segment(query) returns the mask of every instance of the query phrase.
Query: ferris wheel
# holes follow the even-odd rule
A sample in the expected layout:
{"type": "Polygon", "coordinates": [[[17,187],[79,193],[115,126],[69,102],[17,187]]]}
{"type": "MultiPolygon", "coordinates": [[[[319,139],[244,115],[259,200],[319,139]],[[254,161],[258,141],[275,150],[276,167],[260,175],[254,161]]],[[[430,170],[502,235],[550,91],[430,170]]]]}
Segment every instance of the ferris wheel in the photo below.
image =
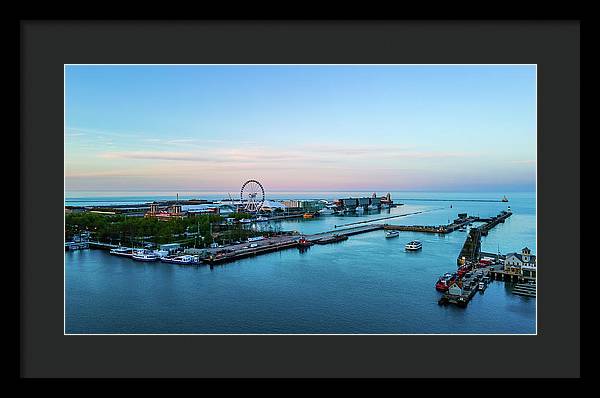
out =
{"type": "Polygon", "coordinates": [[[242,186],[240,194],[241,203],[244,205],[244,210],[251,212],[258,212],[261,208],[265,200],[265,196],[263,187],[259,181],[253,180],[247,180],[242,186]]]}

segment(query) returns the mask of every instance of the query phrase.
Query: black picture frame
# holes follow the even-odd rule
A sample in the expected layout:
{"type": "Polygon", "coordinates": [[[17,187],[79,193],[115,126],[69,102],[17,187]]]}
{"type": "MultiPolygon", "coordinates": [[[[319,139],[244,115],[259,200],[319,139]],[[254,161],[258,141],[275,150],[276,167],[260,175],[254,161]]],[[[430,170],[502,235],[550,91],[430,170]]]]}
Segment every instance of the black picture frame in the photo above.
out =
{"type": "Polygon", "coordinates": [[[465,367],[440,366],[436,354],[450,347],[475,346],[484,348],[475,365],[468,368],[468,377],[578,377],[580,373],[580,296],[577,288],[566,304],[561,293],[566,271],[572,287],[580,282],[580,250],[564,250],[565,230],[574,245],[580,242],[580,21],[383,21],[20,21],[21,254],[20,259],[20,375],[28,377],[465,377],[465,367]],[[64,190],[63,125],[63,65],[80,63],[294,63],[536,64],[538,73],[538,254],[540,290],[538,294],[538,336],[64,336],[63,255],[64,190]],[[526,370],[516,358],[520,352],[527,356],[526,370]]]}

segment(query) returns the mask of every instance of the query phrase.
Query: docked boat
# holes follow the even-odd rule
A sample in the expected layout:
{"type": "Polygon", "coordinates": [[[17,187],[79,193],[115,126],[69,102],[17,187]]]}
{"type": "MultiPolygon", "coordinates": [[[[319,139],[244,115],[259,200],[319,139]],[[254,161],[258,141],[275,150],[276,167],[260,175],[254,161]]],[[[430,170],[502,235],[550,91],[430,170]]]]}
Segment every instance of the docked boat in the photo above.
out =
{"type": "Polygon", "coordinates": [[[268,221],[269,219],[269,218],[262,216],[260,216],[255,220],[260,222],[264,221],[268,221]]]}
{"type": "Polygon", "coordinates": [[[300,248],[304,248],[309,247],[313,245],[313,243],[307,240],[306,240],[304,236],[302,236],[298,241],[298,247],[300,248]]]}
{"type": "Polygon", "coordinates": [[[159,260],[159,256],[147,250],[142,249],[140,250],[135,250],[131,256],[133,260],[147,262],[153,262],[159,260]]]}
{"type": "Polygon", "coordinates": [[[461,227],[457,230],[461,232],[466,232],[466,228],[465,227],[461,227]]]}
{"type": "Polygon", "coordinates": [[[170,257],[166,257],[160,258],[161,262],[167,263],[178,264],[193,264],[198,263],[198,261],[196,257],[192,255],[179,255],[181,256],[170,257]]]}
{"type": "Polygon", "coordinates": [[[483,291],[485,290],[487,286],[485,282],[484,281],[480,281],[478,284],[478,289],[479,291],[483,291]]]}
{"type": "Polygon", "coordinates": [[[391,238],[398,237],[399,235],[399,231],[386,231],[385,236],[387,238],[391,238]]]}
{"type": "Polygon", "coordinates": [[[450,273],[446,273],[439,278],[435,286],[436,290],[444,292],[448,291],[448,290],[452,284],[456,281],[458,275],[450,273]]]}
{"type": "Polygon", "coordinates": [[[133,253],[131,249],[123,247],[118,247],[110,250],[109,254],[123,256],[127,257],[131,257],[133,253]]]}
{"type": "Polygon", "coordinates": [[[419,241],[411,241],[405,245],[405,250],[410,251],[416,251],[421,249],[422,247],[422,243],[419,241]]]}
{"type": "Polygon", "coordinates": [[[252,220],[248,218],[243,218],[245,219],[241,219],[240,222],[243,223],[252,223],[252,220]]]}

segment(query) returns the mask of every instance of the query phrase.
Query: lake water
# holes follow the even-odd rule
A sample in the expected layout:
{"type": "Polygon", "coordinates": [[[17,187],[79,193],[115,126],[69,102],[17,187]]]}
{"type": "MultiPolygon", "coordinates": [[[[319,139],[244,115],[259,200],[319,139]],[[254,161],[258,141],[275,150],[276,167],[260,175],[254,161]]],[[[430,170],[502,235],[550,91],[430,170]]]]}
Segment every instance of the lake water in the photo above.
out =
{"type": "MultiPolygon", "coordinates": [[[[478,292],[466,308],[437,305],[440,295],[433,286],[440,275],[456,269],[456,259],[467,233],[458,231],[445,235],[400,232],[400,238],[386,239],[382,230],[353,236],[341,243],[311,246],[305,253],[292,249],[245,259],[212,268],[205,266],[191,267],[160,263],[142,263],[110,255],[102,250],[84,250],[65,253],[66,290],[65,321],[67,333],[391,333],[451,334],[456,333],[536,333],[536,299],[511,294],[512,284],[493,281],[483,294],[478,292]],[[404,252],[404,243],[416,239],[423,241],[423,251],[404,252]]],[[[493,216],[510,205],[513,215],[482,239],[482,251],[504,253],[528,247],[536,254],[536,205],[534,193],[507,193],[510,203],[461,201],[467,199],[498,200],[504,193],[404,193],[391,193],[394,200],[405,205],[385,211],[361,216],[324,216],[313,219],[293,219],[273,223],[274,228],[312,233],[335,229],[336,225],[420,211],[424,213],[391,219],[384,222],[405,225],[419,224],[434,225],[445,224],[462,212],[483,217],[493,216]]],[[[310,198],[335,198],[340,193],[303,193],[310,198]]],[[[220,199],[223,194],[215,193],[215,197],[193,195],[189,197],[220,199]]],[[[138,201],[152,200],[157,197],[137,197],[138,201]]],[[[299,193],[289,197],[287,192],[280,198],[301,197],[299,193]]],[[[131,197],[112,197],[117,202],[131,197]]],[[[88,201],[98,198],[83,198],[88,201]]]]}

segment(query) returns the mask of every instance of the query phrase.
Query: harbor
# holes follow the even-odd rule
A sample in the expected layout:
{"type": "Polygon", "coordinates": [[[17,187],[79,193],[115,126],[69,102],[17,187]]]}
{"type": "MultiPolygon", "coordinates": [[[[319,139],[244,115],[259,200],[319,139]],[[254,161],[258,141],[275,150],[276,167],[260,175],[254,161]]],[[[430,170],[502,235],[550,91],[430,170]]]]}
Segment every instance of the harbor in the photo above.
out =
{"type": "MultiPolygon", "coordinates": [[[[435,277],[451,270],[452,261],[440,259],[458,259],[471,230],[476,227],[480,228],[498,217],[506,206],[496,207],[496,212],[480,215],[488,202],[465,202],[441,207],[433,202],[425,205],[404,204],[388,210],[363,214],[320,215],[307,219],[300,215],[265,221],[254,220],[245,227],[260,234],[254,239],[194,249],[194,243],[182,244],[164,259],[147,262],[134,260],[130,257],[109,255],[110,250],[120,247],[118,243],[100,242],[91,239],[88,243],[90,250],[68,251],[70,257],[80,253],[76,258],[99,257],[100,264],[107,262],[114,267],[156,273],[162,273],[175,268],[178,273],[199,273],[198,276],[221,269],[228,271],[220,277],[230,274],[270,275],[283,273],[287,277],[277,282],[284,286],[296,279],[288,267],[312,264],[301,273],[307,278],[309,270],[317,277],[326,279],[312,282],[315,287],[332,278],[330,283],[340,283],[341,272],[356,274],[349,282],[356,292],[369,285],[385,286],[393,280],[393,291],[385,287],[381,292],[389,302],[376,304],[388,306],[397,299],[409,302],[425,311],[426,326],[406,326],[397,330],[404,332],[427,330],[431,332],[445,332],[435,321],[435,308],[449,310],[453,307],[485,317],[490,308],[506,300],[535,300],[534,295],[519,294],[517,277],[500,276],[500,264],[476,267],[478,283],[472,274],[462,280],[460,287],[467,287],[457,296],[435,290],[432,284],[435,277]],[[413,252],[406,251],[404,245],[415,240],[423,242],[423,249],[413,252]],[[188,254],[195,260],[188,263],[170,260],[188,254]],[[388,276],[376,283],[385,263],[388,276]],[[386,239],[386,233],[395,231],[400,234],[393,239],[386,239]],[[479,290],[479,283],[486,279],[484,291],[479,290]],[[277,232],[271,236],[267,236],[270,229],[277,232]]],[[[506,230],[505,221],[522,214],[514,213],[489,229],[488,236],[480,236],[479,257],[503,259],[505,254],[497,254],[495,239],[502,236],[507,245],[506,234],[508,230],[500,235],[495,231],[501,226],[506,230]],[[482,242],[487,239],[493,240],[487,245],[482,242]]],[[[337,330],[346,330],[338,317],[332,313],[327,315],[327,327],[308,329],[313,332],[337,330]]],[[[383,327],[359,329],[366,331],[386,331],[383,318],[374,323],[383,327]]],[[[329,301],[328,297],[310,288],[311,296],[322,301],[329,301]]],[[[222,292],[215,297],[206,297],[207,302],[220,307],[214,300],[226,300],[222,292]]],[[[490,320],[490,330],[496,331],[511,330],[490,320]]],[[[184,288],[190,298],[203,296],[203,292],[184,288]]],[[[313,302],[301,294],[303,301],[311,308],[316,308],[318,301],[313,302]]],[[[213,233],[221,233],[232,226],[225,224],[219,229],[213,227],[213,233]]],[[[259,332],[266,329],[248,327],[238,331],[259,332]]],[[[516,239],[510,246],[518,246],[522,238],[512,233],[516,239]]],[[[209,330],[219,332],[219,323],[215,322],[209,330]]],[[[201,306],[203,312],[212,314],[213,308],[201,306]]],[[[374,306],[378,299],[365,295],[374,306]]],[[[478,330],[476,326],[466,323],[463,327],[478,330]]],[[[520,306],[530,309],[530,304],[523,302],[520,306]]],[[[303,316],[312,319],[312,315],[302,312],[303,316]]],[[[139,249],[143,246],[141,241],[135,246],[139,249]]],[[[189,330],[197,330],[191,322],[189,330]]],[[[123,246],[133,251],[133,245],[123,246]]],[[[162,243],[153,250],[160,251],[162,243]]]]}

